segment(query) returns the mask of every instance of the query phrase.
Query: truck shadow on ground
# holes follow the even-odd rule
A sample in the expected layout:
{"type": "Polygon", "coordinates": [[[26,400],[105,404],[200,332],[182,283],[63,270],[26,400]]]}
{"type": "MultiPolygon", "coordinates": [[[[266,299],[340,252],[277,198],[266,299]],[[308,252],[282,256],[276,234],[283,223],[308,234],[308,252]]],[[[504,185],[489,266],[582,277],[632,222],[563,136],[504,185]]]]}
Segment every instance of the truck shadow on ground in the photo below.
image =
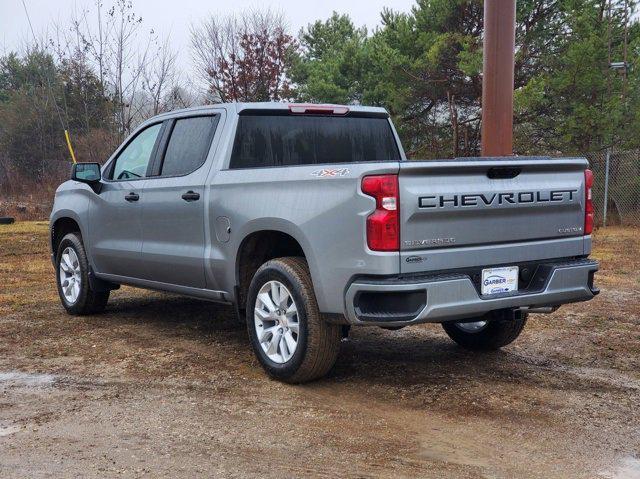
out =
{"type": "MultiPolygon", "coordinates": [[[[404,389],[421,386],[455,387],[470,381],[496,385],[525,384],[529,387],[539,387],[586,393],[594,388],[592,383],[570,373],[559,364],[545,358],[515,353],[511,348],[490,352],[469,352],[457,346],[445,336],[439,325],[410,326],[398,331],[389,331],[378,328],[352,328],[349,339],[343,342],[336,365],[327,377],[315,384],[321,385],[348,382],[352,384],[377,385],[404,389]]],[[[238,323],[232,306],[155,293],[113,299],[104,315],[92,317],[98,322],[141,327],[159,343],[192,342],[200,347],[209,357],[202,361],[202,368],[206,368],[207,360],[220,364],[221,358],[215,356],[225,353],[234,355],[229,360],[229,368],[238,363],[259,369],[248,342],[245,324],[238,323]]],[[[619,389],[612,385],[600,384],[607,389],[619,389]]]]}

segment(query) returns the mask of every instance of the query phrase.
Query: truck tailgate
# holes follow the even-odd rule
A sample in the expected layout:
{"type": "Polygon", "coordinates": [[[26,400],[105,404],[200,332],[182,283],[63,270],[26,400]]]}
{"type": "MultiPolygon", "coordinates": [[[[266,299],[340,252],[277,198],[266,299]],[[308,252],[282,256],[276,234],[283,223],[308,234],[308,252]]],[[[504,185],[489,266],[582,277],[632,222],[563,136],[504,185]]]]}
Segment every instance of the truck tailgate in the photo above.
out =
{"type": "MultiPolygon", "coordinates": [[[[462,249],[481,257],[485,248],[491,248],[494,252],[497,245],[521,244],[528,241],[539,246],[543,242],[563,244],[555,256],[553,252],[545,253],[547,257],[583,254],[582,243],[585,204],[584,171],[589,164],[582,158],[510,157],[506,158],[472,158],[438,161],[402,161],[399,174],[401,246],[401,273],[438,269],[428,262],[430,253],[441,253],[445,250],[462,249]]],[[[452,264],[452,268],[466,266],[462,264],[452,264]]],[[[500,257],[492,254],[492,263],[500,257]]],[[[504,259],[505,264],[510,260],[507,254],[504,259]]]]}

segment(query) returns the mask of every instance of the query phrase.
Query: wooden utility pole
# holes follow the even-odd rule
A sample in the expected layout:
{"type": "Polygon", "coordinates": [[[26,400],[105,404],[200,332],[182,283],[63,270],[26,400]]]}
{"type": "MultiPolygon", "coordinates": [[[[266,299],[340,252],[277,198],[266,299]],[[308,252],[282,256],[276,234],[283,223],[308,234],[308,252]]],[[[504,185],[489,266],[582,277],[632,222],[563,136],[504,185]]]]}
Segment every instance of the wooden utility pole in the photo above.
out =
{"type": "Polygon", "coordinates": [[[513,107],[515,40],[516,0],[484,0],[483,81],[482,108],[482,156],[501,156],[513,154],[513,107]]]}

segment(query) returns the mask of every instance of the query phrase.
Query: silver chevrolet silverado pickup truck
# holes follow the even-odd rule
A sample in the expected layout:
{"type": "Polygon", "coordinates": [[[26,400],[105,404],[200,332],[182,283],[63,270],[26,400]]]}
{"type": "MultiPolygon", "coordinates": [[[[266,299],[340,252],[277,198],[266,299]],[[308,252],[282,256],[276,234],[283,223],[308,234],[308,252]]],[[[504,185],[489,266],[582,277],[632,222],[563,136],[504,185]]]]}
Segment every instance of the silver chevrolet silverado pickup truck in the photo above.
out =
{"type": "Polygon", "coordinates": [[[431,161],[408,161],[386,110],[372,107],[273,103],[235,103],[189,109],[159,115],[141,124],[104,164],[82,163],[73,166],[71,179],[58,187],[50,220],[51,249],[61,303],[70,314],[90,314],[104,309],[111,291],[124,284],[232,304],[247,326],[250,343],[263,368],[273,377],[289,382],[305,382],[325,375],[336,361],[342,336],[350,325],[372,325],[393,329],[425,322],[438,322],[455,342],[468,349],[497,349],[517,339],[530,312],[550,312],[565,303],[591,300],[598,292],[592,281],[599,264],[589,259],[594,210],[591,201],[592,174],[585,159],[536,157],[467,158],[431,161]]]}

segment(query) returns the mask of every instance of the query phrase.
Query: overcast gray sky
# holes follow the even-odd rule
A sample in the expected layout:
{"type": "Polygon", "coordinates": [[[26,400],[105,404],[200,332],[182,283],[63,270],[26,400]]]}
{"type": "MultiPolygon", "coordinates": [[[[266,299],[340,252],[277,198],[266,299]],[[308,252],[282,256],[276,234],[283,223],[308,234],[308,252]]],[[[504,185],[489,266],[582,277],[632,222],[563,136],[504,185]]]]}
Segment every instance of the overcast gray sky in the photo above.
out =
{"type": "MultiPolygon", "coordinates": [[[[143,18],[144,25],[148,28],[152,28],[162,37],[170,33],[174,49],[178,52],[180,65],[189,70],[192,64],[189,49],[189,28],[192,23],[198,23],[208,15],[233,13],[256,7],[261,8],[270,7],[285,14],[293,33],[297,34],[300,28],[318,19],[325,19],[331,15],[332,11],[349,14],[357,26],[366,25],[370,30],[380,24],[380,12],[384,6],[400,11],[409,11],[415,0],[333,0],[315,1],[293,0],[264,0],[260,2],[253,0],[132,0],[135,12],[143,18]]],[[[95,9],[94,0],[24,0],[32,23],[37,36],[46,35],[47,26],[53,21],[63,24],[67,22],[73,10],[95,9]]],[[[19,50],[31,36],[22,0],[0,0],[0,54],[13,50],[19,50]]],[[[109,7],[114,0],[103,0],[105,7],[109,7]]]]}

